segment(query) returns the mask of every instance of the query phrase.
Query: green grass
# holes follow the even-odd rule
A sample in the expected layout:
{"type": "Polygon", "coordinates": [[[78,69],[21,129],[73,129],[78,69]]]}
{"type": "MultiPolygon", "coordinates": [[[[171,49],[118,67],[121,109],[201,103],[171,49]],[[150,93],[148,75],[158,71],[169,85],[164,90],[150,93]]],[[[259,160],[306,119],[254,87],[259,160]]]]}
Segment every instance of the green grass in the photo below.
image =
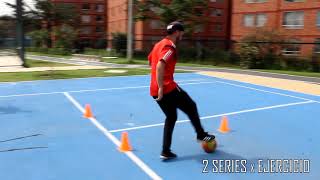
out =
{"type": "MultiPolygon", "coordinates": [[[[226,68],[237,69],[241,69],[239,66],[230,64],[220,64],[216,66],[214,65],[210,65],[211,62],[184,62],[180,63],[177,63],[178,66],[183,66],[198,67],[217,68],[226,68]]],[[[285,70],[271,70],[257,69],[253,69],[256,71],[268,72],[275,73],[284,74],[301,76],[312,77],[320,77],[320,73],[312,72],[293,71],[285,70]]],[[[120,64],[129,64],[128,60],[125,58],[110,59],[106,59],[104,58],[103,60],[104,62],[120,64]]],[[[148,65],[148,62],[146,58],[134,58],[130,64],[137,64],[148,65]]],[[[34,55],[42,55],[53,56],[55,55],[51,55],[42,53],[37,53],[34,55]]],[[[59,56],[62,57],[66,57],[70,58],[72,56],[59,56]]]]}
{"type": "Polygon", "coordinates": [[[295,71],[279,70],[255,70],[258,71],[264,72],[277,73],[281,74],[294,75],[299,76],[314,77],[320,78],[320,73],[318,72],[307,72],[295,71]]]}
{"type": "Polygon", "coordinates": [[[69,55],[57,55],[45,53],[37,52],[27,52],[27,55],[31,55],[46,56],[53,57],[64,58],[69,59],[73,56],[69,55]]]}
{"type": "MultiPolygon", "coordinates": [[[[210,62],[184,62],[180,63],[177,63],[177,66],[182,66],[197,67],[216,68],[222,68],[239,69],[243,69],[239,66],[230,64],[220,64],[216,66],[214,65],[210,65],[210,62]]],[[[272,70],[256,69],[252,69],[255,71],[267,72],[283,74],[292,75],[302,76],[311,77],[316,77],[320,78],[320,73],[318,72],[307,72],[299,71],[279,70],[272,70]]],[[[124,58],[120,58],[116,59],[104,59],[105,63],[106,62],[121,64],[128,64],[130,63],[124,58]]],[[[147,65],[149,61],[145,60],[139,59],[134,59],[132,60],[134,61],[129,64],[142,64],[147,65]]],[[[251,69],[247,69],[245,70],[249,70],[251,69]]]]}
{"type": "Polygon", "coordinates": [[[102,61],[105,62],[111,63],[122,64],[137,64],[148,65],[148,61],[147,60],[139,59],[133,59],[132,62],[130,62],[125,58],[110,59],[102,58],[102,61]]]}
{"type": "Polygon", "coordinates": [[[136,75],[143,75],[147,74],[151,71],[147,69],[123,69],[128,71],[125,73],[110,73],[104,72],[111,69],[100,69],[98,70],[56,70],[52,71],[36,72],[24,72],[4,73],[0,73],[0,82],[10,82],[23,81],[40,80],[61,79],[79,78],[92,77],[102,77],[115,76],[136,75]]]}
{"type": "MultiPolygon", "coordinates": [[[[119,76],[140,75],[146,75],[150,73],[149,69],[120,69],[122,70],[127,70],[127,72],[123,73],[116,73],[104,72],[111,69],[100,69],[98,70],[58,70],[39,72],[24,72],[4,73],[0,73],[0,82],[11,82],[24,81],[41,80],[62,79],[78,78],[95,77],[100,77],[119,76]]],[[[176,71],[179,73],[186,72],[184,71],[176,71]]]]}
{"type": "Polygon", "coordinates": [[[69,64],[59,63],[44,61],[37,60],[27,59],[26,58],[27,65],[29,68],[40,67],[54,67],[69,66],[73,66],[69,64]]]}

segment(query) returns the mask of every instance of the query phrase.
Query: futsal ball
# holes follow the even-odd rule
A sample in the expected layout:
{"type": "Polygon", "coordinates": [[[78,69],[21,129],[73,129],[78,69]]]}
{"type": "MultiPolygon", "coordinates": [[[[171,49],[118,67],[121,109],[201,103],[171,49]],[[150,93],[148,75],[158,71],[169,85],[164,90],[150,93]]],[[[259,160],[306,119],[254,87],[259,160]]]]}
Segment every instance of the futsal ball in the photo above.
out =
{"type": "Polygon", "coordinates": [[[209,153],[213,153],[215,150],[217,146],[217,144],[216,140],[210,140],[212,141],[204,142],[206,141],[202,142],[202,147],[205,152],[209,153]]]}

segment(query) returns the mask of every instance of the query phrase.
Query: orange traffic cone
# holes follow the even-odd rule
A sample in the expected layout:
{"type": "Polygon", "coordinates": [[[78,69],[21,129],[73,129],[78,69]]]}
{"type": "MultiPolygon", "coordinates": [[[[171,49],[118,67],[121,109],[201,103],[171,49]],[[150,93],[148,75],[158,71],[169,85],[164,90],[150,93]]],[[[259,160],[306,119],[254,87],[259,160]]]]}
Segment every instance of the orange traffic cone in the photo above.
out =
{"type": "Polygon", "coordinates": [[[93,116],[90,105],[88,104],[86,104],[85,109],[84,117],[87,118],[92,118],[93,116]]]}
{"type": "Polygon", "coordinates": [[[221,121],[220,128],[217,130],[223,133],[227,133],[231,130],[230,129],[228,126],[228,120],[226,116],[223,116],[221,121]]]}
{"type": "Polygon", "coordinates": [[[118,150],[122,152],[132,151],[130,150],[132,150],[132,146],[131,148],[128,137],[128,133],[127,132],[123,132],[121,138],[121,144],[118,150]]]}

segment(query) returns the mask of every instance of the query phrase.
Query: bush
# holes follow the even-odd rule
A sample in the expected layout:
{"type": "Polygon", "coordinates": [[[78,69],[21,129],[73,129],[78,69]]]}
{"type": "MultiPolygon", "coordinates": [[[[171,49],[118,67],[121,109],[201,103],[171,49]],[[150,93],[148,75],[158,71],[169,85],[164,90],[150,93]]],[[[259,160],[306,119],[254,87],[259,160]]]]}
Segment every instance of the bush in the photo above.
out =
{"type": "Polygon", "coordinates": [[[149,51],[145,51],[141,50],[140,51],[136,50],[135,49],[133,57],[134,56],[136,58],[142,58],[147,59],[147,57],[149,53],[149,51]]]}
{"type": "Polygon", "coordinates": [[[117,54],[114,50],[98,49],[89,48],[85,48],[84,50],[84,54],[93,55],[97,55],[103,57],[113,56],[117,56],[117,54]]]}
{"type": "Polygon", "coordinates": [[[28,52],[37,52],[44,53],[48,53],[48,48],[36,47],[27,47],[26,50],[28,52]]]}
{"type": "Polygon", "coordinates": [[[258,57],[261,58],[261,67],[257,67],[257,68],[270,69],[281,69],[281,60],[280,56],[278,56],[272,53],[269,53],[265,54],[265,55],[261,57],[262,56],[258,57]]]}
{"type": "Polygon", "coordinates": [[[213,49],[205,48],[204,47],[203,52],[202,60],[212,62],[213,65],[216,65],[224,63],[229,63],[230,61],[230,53],[227,51],[220,49],[213,49]]]}
{"type": "Polygon", "coordinates": [[[48,49],[48,54],[59,55],[71,55],[71,51],[68,50],[63,48],[52,48],[48,49]]]}
{"type": "Polygon", "coordinates": [[[282,68],[286,70],[303,71],[311,71],[312,69],[312,65],[310,60],[308,59],[296,57],[285,57],[281,59],[282,63],[281,61],[282,68]]]}
{"type": "Polygon", "coordinates": [[[311,58],[311,64],[313,73],[314,72],[320,72],[320,56],[318,55],[313,55],[311,58]]]}
{"type": "Polygon", "coordinates": [[[125,55],[126,54],[127,44],[127,35],[124,33],[112,33],[112,48],[116,50],[116,52],[122,55],[125,55]]]}
{"type": "Polygon", "coordinates": [[[239,48],[240,64],[241,67],[246,68],[257,68],[255,67],[259,66],[259,61],[256,59],[258,59],[259,49],[256,47],[247,43],[242,43],[239,48]]]}
{"type": "Polygon", "coordinates": [[[105,49],[107,46],[107,40],[105,39],[99,39],[95,41],[94,46],[96,49],[105,49]]]}
{"type": "Polygon", "coordinates": [[[191,61],[195,61],[197,58],[197,50],[195,48],[191,48],[181,47],[178,46],[179,60],[181,62],[191,61]]]}

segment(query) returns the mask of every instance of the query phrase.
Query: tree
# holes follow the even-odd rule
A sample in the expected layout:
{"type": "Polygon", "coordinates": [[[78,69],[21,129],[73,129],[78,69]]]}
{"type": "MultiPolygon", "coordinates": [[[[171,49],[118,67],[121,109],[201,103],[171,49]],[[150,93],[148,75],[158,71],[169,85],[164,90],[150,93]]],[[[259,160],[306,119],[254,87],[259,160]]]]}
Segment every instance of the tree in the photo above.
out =
{"type": "Polygon", "coordinates": [[[258,54],[250,53],[255,58],[244,58],[246,60],[243,62],[248,62],[248,59],[250,59],[251,63],[247,64],[249,68],[278,68],[280,65],[280,61],[281,51],[284,46],[284,42],[286,42],[286,38],[280,31],[272,29],[262,28],[258,28],[256,31],[242,38],[240,43],[241,43],[240,48],[241,54],[246,54],[245,51],[252,50],[252,52],[256,52],[258,54]]]}
{"type": "Polygon", "coordinates": [[[166,24],[177,20],[181,21],[185,24],[187,33],[192,33],[197,26],[206,24],[209,21],[206,15],[208,12],[208,6],[209,0],[173,0],[169,3],[164,3],[160,0],[149,0],[141,1],[135,0],[135,8],[136,12],[135,19],[137,21],[143,21],[149,19],[153,19],[156,17],[160,19],[160,21],[166,24]]]}
{"type": "Polygon", "coordinates": [[[71,26],[66,24],[62,24],[64,25],[54,27],[53,31],[53,35],[56,40],[54,44],[54,47],[57,48],[70,49],[72,48],[74,44],[76,39],[77,39],[77,31],[71,26]]]}
{"type": "MultiPolygon", "coordinates": [[[[61,24],[65,24],[74,25],[77,18],[77,15],[76,10],[74,5],[65,3],[54,3],[49,0],[34,0],[35,4],[35,10],[24,4],[23,8],[24,10],[23,16],[25,22],[28,18],[33,17],[31,18],[35,21],[34,22],[39,28],[43,27],[48,30],[49,37],[52,37],[51,36],[53,32],[53,27],[61,24]]],[[[46,44],[47,47],[51,47],[52,45],[51,39],[52,38],[48,38],[46,44]]],[[[13,4],[7,3],[8,6],[15,9],[17,5],[13,4]]],[[[26,21],[25,24],[27,24],[26,21]]]]}
{"type": "Polygon", "coordinates": [[[241,39],[241,42],[245,42],[250,44],[256,46],[259,50],[260,55],[263,56],[267,54],[272,54],[279,55],[283,43],[286,40],[281,32],[277,30],[273,29],[258,28],[255,32],[251,33],[241,39]]]}
{"type": "Polygon", "coordinates": [[[30,32],[28,34],[32,39],[32,45],[35,47],[43,47],[45,46],[47,41],[48,41],[49,37],[48,31],[44,29],[40,30],[38,30],[30,32]]]}
{"type": "Polygon", "coordinates": [[[0,19],[0,39],[3,38],[14,37],[15,35],[15,19],[13,17],[7,16],[1,16],[0,19]]]}

